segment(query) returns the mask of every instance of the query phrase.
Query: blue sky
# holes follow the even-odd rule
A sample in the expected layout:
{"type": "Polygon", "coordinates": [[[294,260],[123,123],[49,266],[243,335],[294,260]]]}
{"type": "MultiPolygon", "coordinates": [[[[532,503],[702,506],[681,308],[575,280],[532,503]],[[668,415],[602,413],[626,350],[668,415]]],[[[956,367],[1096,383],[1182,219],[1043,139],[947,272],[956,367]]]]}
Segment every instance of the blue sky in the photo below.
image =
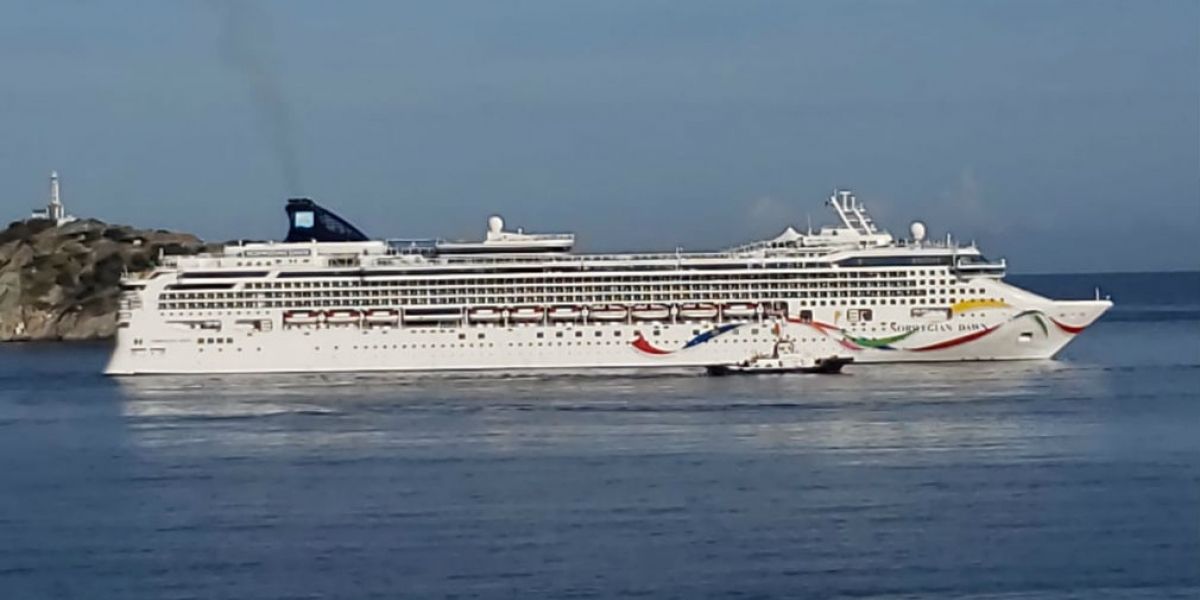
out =
{"type": "Polygon", "coordinates": [[[822,202],[834,186],[852,186],[888,228],[901,233],[913,217],[927,221],[933,234],[975,239],[1021,272],[1200,268],[1200,3],[1194,1],[810,2],[702,1],[322,2],[11,0],[0,5],[0,169],[4,220],[16,219],[44,200],[46,172],[60,170],[69,209],[115,222],[191,231],[209,239],[280,237],[284,230],[282,203],[289,194],[314,196],[379,237],[477,236],[492,211],[532,230],[574,230],[586,250],[720,247],[779,232],[786,224],[828,221],[822,202]]]}

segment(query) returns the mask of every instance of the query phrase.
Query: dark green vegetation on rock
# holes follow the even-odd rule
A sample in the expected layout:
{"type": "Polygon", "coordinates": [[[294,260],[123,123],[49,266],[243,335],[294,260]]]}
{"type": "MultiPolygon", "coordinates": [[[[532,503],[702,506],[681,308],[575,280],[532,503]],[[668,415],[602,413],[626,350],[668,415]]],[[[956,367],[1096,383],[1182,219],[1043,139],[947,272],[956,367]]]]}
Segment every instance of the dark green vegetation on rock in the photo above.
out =
{"type": "Polygon", "coordinates": [[[205,246],[193,235],[157,230],[142,230],[127,226],[107,224],[96,220],[81,220],[58,226],[47,220],[16,221],[0,232],[0,341],[33,340],[77,340],[103,338],[114,334],[120,293],[119,282],[125,272],[135,273],[153,269],[161,255],[194,254],[205,246]]]}

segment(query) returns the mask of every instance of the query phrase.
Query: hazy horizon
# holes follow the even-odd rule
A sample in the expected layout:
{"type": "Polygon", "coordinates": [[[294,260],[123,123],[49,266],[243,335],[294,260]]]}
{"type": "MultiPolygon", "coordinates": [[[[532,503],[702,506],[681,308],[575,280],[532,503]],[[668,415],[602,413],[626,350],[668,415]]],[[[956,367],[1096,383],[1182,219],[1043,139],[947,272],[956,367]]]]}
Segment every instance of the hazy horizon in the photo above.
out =
{"type": "Polygon", "coordinates": [[[5,223],[44,203],[47,174],[59,170],[67,209],[82,217],[191,232],[211,240],[282,237],[284,198],[308,195],[379,237],[478,237],[492,212],[531,231],[574,231],[586,251],[725,247],[778,234],[784,227],[833,222],[823,202],[834,187],[851,187],[892,234],[906,236],[910,220],[925,220],[933,236],[978,241],[986,255],[1007,258],[1013,273],[1185,271],[1200,264],[1200,2],[792,2],[420,3],[363,2],[341,5],[314,2],[48,3],[23,0],[0,7],[0,59],[5,223]]]}

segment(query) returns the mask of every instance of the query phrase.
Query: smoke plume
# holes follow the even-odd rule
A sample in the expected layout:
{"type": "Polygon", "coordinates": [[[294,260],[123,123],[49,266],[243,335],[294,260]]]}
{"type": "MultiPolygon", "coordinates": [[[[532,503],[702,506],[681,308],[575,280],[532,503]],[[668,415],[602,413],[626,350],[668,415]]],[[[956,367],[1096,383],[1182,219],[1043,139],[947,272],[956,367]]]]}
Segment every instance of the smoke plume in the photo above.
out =
{"type": "Polygon", "coordinates": [[[269,40],[270,29],[268,20],[257,3],[246,0],[210,0],[210,4],[217,12],[221,21],[220,45],[225,62],[243,76],[255,108],[256,119],[276,158],[289,196],[302,192],[294,134],[292,112],[263,48],[269,40]]]}

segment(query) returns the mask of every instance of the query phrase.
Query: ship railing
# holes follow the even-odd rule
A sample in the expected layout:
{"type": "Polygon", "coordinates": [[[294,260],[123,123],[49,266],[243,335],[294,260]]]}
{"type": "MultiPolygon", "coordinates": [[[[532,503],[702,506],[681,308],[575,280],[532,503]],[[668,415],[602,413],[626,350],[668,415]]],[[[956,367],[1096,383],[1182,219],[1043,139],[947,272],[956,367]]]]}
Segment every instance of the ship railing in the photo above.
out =
{"type": "MultiPolygon", "coordinates": [[[[515,235],[521,236],[515,241],[524,241],[528,240],[537,241],[557,240],[564,241],[574,241],[574,234],[566,233],[538,233],[534,234],[526,233],[519,233],[515,235]]],[[[462,243],[451,240],[445,240],[439,239],[437,243],[462,243]]]]}
{"type": "Polygon", "coordinates": [[[1006,271],[1006,260],[1002,259],[995,261],[989,261],[980,257],[959,257],[955,262],[953,266],[955,271],[964,274],[1003,275],[1006,271]]]}

